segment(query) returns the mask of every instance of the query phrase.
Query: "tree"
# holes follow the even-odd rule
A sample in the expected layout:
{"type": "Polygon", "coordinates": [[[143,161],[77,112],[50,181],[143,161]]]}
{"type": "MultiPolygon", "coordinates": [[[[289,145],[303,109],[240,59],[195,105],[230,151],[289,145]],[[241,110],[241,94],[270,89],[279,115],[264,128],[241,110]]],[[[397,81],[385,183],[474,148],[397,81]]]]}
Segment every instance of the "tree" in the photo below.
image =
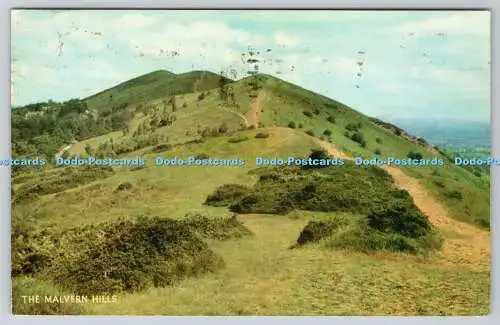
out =
{"type": "Polygon", "coordinates": [[[112,129],[115,130],[122,130],[128,123],[132,118],[132,114],[127,110],[122,111],[122,112],[115,114],[111,117],[112,129]]]}
{"type": "Polygon", "coordinates": [[[88,156],[93,156],[91,155],[95,152],[94,151],[90,144],[86,143],[88,144],[86,144],[84,149],[88,156]]]}
{"type": "Polygon", "coordinates": [[[417,152],[410,151],[407,156],[407,157],[411,159],[415,159],[419,160],[423,159],[423,155],[421,153],[417,152]]]}
{"type": "Polygon", "coordinates": [[[225,77],[226,72],[223,70],[221,70],[219,81],[219,91],[220,99],[224,101],[227,101],[228,97],[227,87],[226,87],[230,80],[229,79],[225,77]]]}
{"type": "Polygon", "coordinates": [[[170,99],[172,110],[172,112],[175,112],[177,109],[176,97],[174,96],[172,96],[171,101],[170,99]]]}
{"type": "Polygon", "coordinates": [[[128,125],[127,125],[122,128],[122,132],[123,136],[125,136],[129,134],[130,130],[128,125]]]}
{"type": "Polygon", "coordinates": [[[56,143],[52,137],[51,137],[47,134],[41,134],[43,135],[33,138],[31,142],[34,144],[37,150],[38,154],[43,155],[47,157],[51,157],[55,155],[59,150],[60,144],[56,143]]]}

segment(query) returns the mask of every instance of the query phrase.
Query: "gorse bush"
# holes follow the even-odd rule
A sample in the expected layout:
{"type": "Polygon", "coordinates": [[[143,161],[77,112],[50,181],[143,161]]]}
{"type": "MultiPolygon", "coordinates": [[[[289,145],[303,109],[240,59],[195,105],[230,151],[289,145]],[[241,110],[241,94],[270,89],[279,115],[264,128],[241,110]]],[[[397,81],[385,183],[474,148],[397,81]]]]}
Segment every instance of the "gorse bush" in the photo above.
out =
{"type": "Polygon", "coordinates": [[[337,222],[333,220],[328,220],[326,221],[311,221],[304,227],[299,236],[297,240],[297,244],[302,245],[308,243],[312,243],[317,242],[326,237],[330,236],[339,226],[337,222]]]}
{"type": "Polygon", "coordinates": [[[368,214],[368,225],[373,228],[383,232],[392,232],[400,234],[407,237],[415,238],[423,236],[431,230],[431,224],[427,218],[414,205],[410,205],[409,202],[401,200],[394,200],[386,207],[380,207],[368,214]]]}
{"type": "Polygon", "coordinates": [[[303,111],[303,114],[308,117],[313,117],[313,113],[309,111],[303,111]]]}
{"type": "Polygon", "coordinates": [[[456,190],[452,190],[444,193],[445,196],[449,198],[461,200],[463,199],[462,193],[460,191],[456,190]]]}
{"type": "Polygon", "coordinates": [[[243,142],[249,139],[249,138],[250,137],[241,135],[239,136],[228,139],[228,142],[231,143],[238,143],[243,142]]]}
{"type": "Polygon", "coordinates": [[[205,202],[206,205],[217,206],[226,206],[230,205],[234,203],[243,197],[249,194],[252,191],[247,187],[242,185],[236,184],[227,184],[220,187],[212,194],[208,196],[205,202]]]}
{"type": "Polygon", "coordinates": [[[85,294],[108,294],[122,291],[135,292],[151,287],[161,287],[173,284],[186,277],[200,274],[216,270],[224,265],[223,260],[213,252],[209,248],[189,227],[178,221],[170,219],[156,218],[141,218],[134,222],[130,221],[122,221],[103,228],[99,231],[100,237],[79,254],[61,259],[56,259],[48,274],[52,277],[54,282],[63,288],[85,294]]]}
{"type": "Polygon", "coordinates": [[[187,215],[180,222],[194,232],[204,238],[220,240],[225,240],[235,238],[239,238],[252,235],[251,231],[242,224],[235,216],[222,218],[211,218],[196,213],[187,215]]]}
{"type": "MultiPolygon", "coordinates": [[[[224,186],[215,191],[207,200],[207,204],[214,205],[211,201],[213,197],[217,197],[217,206],[226,205],[233,211],[239,213],[286,213],[295,208],[304,210],[329,212],[338,211],[369,213],[373,207],[397,198],[399,192],[392,189],[392,179],[385,171],[375,166],[361,167],[355,167],[353,162],[346,161],[344,165],[333,168],[311,168],[289,167],[267,168],[256,171],[258,175],[273,173],[273,177],[261,177],[255,186],[238,192],[238,197],[231,190],[228,194],[224,186]]],[[[328,157],[324,151],[319,150],[312,153],[311,157],[320,159],[328,157]]]]}
{"type": "Polygon", "coordinates": [[[65,291],[96,295],[123,291],[136,292],[150,287],[170,285],[188,276],[193,276],[216,270],[224,265],[222,258],[212,252],[202,238],[224,240],[253,235],[235,216],[219,218],[195,214],[186,216],[181,220],[154,217],[131,220],[121,220],[100,224],[61,230],[50,228],[39,230],[29,227],[27,222],[15,219],[12,236],[12,277],[28,275],[53,282],[65,291]]]}
{"type": "MultiPolygon", "coordinates": [[[[345,164],[334,168],[303,168],[295,166],[283,166],[272,168],[267,167],[254,170],[250,173],[260,176],[258,182],[251,188],[237,186],[238,191],[230,190],[227,184],[215,191],[207,200],[207,205],[228,206],[232,212],[242,213],[286,214],[292,211],[306,211],[337,212],[355,216],[352,220],[335,218],[331,220],[311,221],[302,231],[297,242],[298,246],[325,239],[325,245],[333,248],[352,249],[365,252],[376,250],[401,251],[412,253],[417,253],[439,248],[442,243],[439,235],[432,226],[425,215],[415,206],[411,197],[406,190],[394,190],[391,176],[384,170],[376,166],[368,166],[356,167],[352,161],[345,161],[345,164]]],[[[312,151],[309,157],[319,159],[329,158],[327,152],[321,149],[312,151]]]]}
{"type": "Polygon", "coordinates": [[[132,188],[133,187],[131,183],[127,182],[126,182],[119,184],[115,190],[115,193],[118,192],[124,191],[132,188]]]}
{"type": "Polygon", "coordinates": [[[325,247],[329,248],[353,250],[368,253],[381,250],[393,252],[404,252],[414,254],[423,253],[438,249],[442,246],[443,240],[441,236],[418,210],[408,202],[395,200],[387,208],[379,207],[376,211],[360,218],[347,218],[341,219],[335,218],[319,221],[310,221],[300,234],[295,247],[322,240],[325,247]]]}
{"type": "Polygon", "coordinates": [[[264,139],[269,137],[269,134],[265,132],[260,132],[256,134],[255,137],[256,138],[264,139]]]}
{"type": "Polygon", "coordinates": [[[421,153],[415,152],[410,151],[407,156],[408,158],[412,159],[416,159],[420,160],[423,159],[423,155],[421,153]]]}

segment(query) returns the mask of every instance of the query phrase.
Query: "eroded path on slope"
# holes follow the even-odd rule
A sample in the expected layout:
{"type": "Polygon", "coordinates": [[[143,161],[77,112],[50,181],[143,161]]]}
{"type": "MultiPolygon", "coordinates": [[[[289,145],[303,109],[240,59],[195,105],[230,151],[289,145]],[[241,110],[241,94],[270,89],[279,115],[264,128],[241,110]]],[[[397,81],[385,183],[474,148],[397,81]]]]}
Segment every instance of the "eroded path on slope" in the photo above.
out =
{"type": "Polygon", "coordinates": [[[265,91],[259,91],[257,97],[252,101],[250,109],[246,114],[246,115],[229,108],[221,106],[221,108],[231,113],[236,115],[242,119],[245,126],[245,128],[253,127],[257,128],[259,126],[261,109],[262,109],[261,105],[263,100],[267,98],[265,91]]]}
{"type": "Polygon", "coordinates": [[[231,113],[236,115],[242,119],[246,129],[249,125],[249,122],[246,116],[241,113],[238,112],[232,109],[223,106],[219,106],[223,109],[231,113]]]}
{"type": "MultiPolygon", "coordinates": [[[[445,236],[445,241],[442,252],[440,254],[446,261],[455,264],[466,264],[472,267],[477,267],[481,269],[489,268],[490,262],[490,234],[486,231],[480,229],[466,223],[460,222],[451,218],[448,213],[447,209],[437,200],[425,190],[418,180],[411,177],[404,173],[401,169],[384,165],[381,167],[393,177],[396,188],[407,190],[412,197],[416,206],[427,216],[434,225],[442,230],[445,236]]],[[[347,156],[343,153],[331,143],[314,138],[316,142],[333,156],[340,157],[351,161],[353,158],[347,156]]]]}
{"type": "Polygon", "coordinates": [[[262,90],[258,92],[257,98],[253,101],[252,102],[250,111],[247,113],[245,121],[246,121],[246,127],[252,127],[252,126],[256,128],[259,126],[260,118],[260,114],[262,109],[261,105],[263,101],[267,98],[266,93],[266,92],[262,90]]]}

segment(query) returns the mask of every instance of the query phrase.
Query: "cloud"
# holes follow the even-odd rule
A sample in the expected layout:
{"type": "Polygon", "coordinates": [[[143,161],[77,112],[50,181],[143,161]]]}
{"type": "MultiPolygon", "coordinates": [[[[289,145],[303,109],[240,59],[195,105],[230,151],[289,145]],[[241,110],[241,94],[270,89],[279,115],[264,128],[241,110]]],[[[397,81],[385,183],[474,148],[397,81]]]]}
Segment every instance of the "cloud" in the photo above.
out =
{"type": "Polygon", "coordinates": [[[152,26],[158,23],[158,19],[154,17],[149,16],[139,13],[132,14],[126,14],[114,20],[113,27],[117,29],[138,29],[152,26]]]}
{"type": "Polygon", "coordinates": [[[297,36],[291,35],[285,32],[280,31],[275,33],[274,34],[274,42],[276,45],[289,46],[293,46],[291,47],[298,45],[300,42],[300,38],[297,36]]]}
{"type": "Polygon", "coordinates": [[[468,12],[456,13],[452,15],[433,17],[418,21],[409,22],[386,28],[385,31],[389,33],[396,33],[405,34],[414,33],[415,36],[421,36],[424,34],[446,33],[448,35],[467,35],[484,36],[489,37],[490,33],[490,11],[475,11],[473,12],[468,12]]]}
{"type": "Polygon", "coordinates": [[[259,52],[260,72],[274,74],[279,71],[278,77],[323,94],[328,93],[347,104],[367,110],[404,105],[424,109],[427,101],[446,106],[446,100],[456,100],[462,106],[474,101],[482,102],[489,96],[489,74],[481,70],[489,58],[489,14],[485,12],[411,12],[281,11],[213,11],[209,13],[198,11],[61,11],[55,14],[44,10],[38,11],[12,11],[12,34],[13,78],[16,83],[16,101],[21,102],[39,97],[43,100],[56,88],[69,97],[90,93],[92,89],[103,89],[138,75],[158,69],[165,69],[180,73],[195,69],[202,69],[218,72],[222,69],[235,69],[241,77],[254,67],[240,57],[251,48],[259,52]],[[361,58],[364,62],[360,90],[354,87],[359,78],[356,74],[360,71],[357,62],[361,58]],[[58,56],[58,32],[64,35],[63,55],[58,56]],[[414,37],[400,48],[401,36],[409,33],[415,33],[414,37]],[[435,33],[444,32],[448,37],[442,41],[435,33]],[[423,50],[430,55],[426,58],[421,57],[423,50]],[[179,52],[178,56],[172,57],[172,51],[179,52]],[[358,55],[359,50],[366,51],[365,55],[358,55]]]}

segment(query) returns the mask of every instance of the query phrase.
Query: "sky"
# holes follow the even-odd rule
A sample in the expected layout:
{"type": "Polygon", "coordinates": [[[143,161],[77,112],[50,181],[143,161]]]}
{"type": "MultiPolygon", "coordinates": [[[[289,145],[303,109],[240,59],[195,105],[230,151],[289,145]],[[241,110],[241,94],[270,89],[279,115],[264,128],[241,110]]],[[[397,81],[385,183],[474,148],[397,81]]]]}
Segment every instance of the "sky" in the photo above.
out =
{"type": "Polygon", "coordinates": [[[127,80],[160,69],[181,73],[193,70],[236,71],[237,79],[247,76],[249,67],[241,53],[258,52],[259,70],[342,102],[367,115],[383,118],[428,118],[490,122],[490,62],[491,58],[490,13],[486,11],[237,11],[97,10],[12,10],[11,15],[11,101],[13,106],[49,100],[61,101],[73,98],[83,98],[127,80]]]}

